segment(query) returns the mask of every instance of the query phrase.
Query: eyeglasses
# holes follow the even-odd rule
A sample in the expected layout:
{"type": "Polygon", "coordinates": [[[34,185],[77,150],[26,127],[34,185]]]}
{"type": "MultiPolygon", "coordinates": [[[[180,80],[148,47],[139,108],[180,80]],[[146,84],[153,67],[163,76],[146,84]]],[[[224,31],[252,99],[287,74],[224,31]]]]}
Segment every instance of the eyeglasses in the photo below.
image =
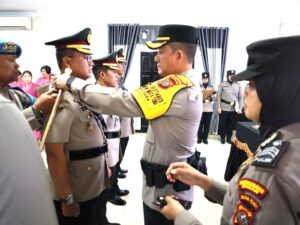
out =
{"type": "MultiPolygon", "coordinates": [[[[86,60],[87,60],[88,63],[92,62],[92,55],[81,53],[80,52],[78,56],[86,60]]],[[[70,55],[66,57],[73,58],[74,56],[74,55],[70,55]]]]}
{"type": "Polygon", "coordinates": [[[88,62],[92,62],[92,55],[90,55],[84,54],[83,56],[88,62]]]}

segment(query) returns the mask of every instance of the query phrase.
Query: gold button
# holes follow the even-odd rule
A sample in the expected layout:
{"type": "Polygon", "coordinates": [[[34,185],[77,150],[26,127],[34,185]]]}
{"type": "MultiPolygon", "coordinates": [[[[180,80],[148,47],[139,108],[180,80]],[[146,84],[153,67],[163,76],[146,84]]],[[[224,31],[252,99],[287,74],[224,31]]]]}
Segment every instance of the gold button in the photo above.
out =
{"type": "Polygon", "coordinates": [[[87,168],[88,171],[91,171],[92,169],[91,165],[90,167],[89,165],[87,168]]]}

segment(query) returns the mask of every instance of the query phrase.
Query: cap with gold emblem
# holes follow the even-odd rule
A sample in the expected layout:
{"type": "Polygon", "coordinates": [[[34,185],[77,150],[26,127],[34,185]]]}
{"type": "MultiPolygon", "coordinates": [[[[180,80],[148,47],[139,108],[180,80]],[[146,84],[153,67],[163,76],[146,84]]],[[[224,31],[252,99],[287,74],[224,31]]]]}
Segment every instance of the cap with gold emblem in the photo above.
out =
{"type": "Polygon", "coordinates": [[[227,76],[231,76],[236,74],[236,71],[234,70],[228,70],[227,72],[227,76]]]}
{"type": "Polygon", "coordinates": [[[80,52],[87,54],[92,54],[90,47],[91,28],[86,28],[81,31],[73,35],[61,38],[53,41],[47,42],[46,41],[45,45],[52,45],[56,47],[56,49],[74,49],[80,52]]]}
{"type": "Polygon", "coordinates": [[[22,51],[21,47],[18,45],[12,42],[7,42],[3,40],[0,39],[0,55],[16,55],[17,57],[17,58],[21,55],[22,51]]]}
{"type": "Polygon", "coordinates": [[[170,42],[179,42],[197,44],[197,30],[195,27],[184,25],[164,25],[159,28],[159,32],[157,37],[155,40],[146,42],[146,45],[151,49],[158,49],[160,48],[164,45],[170,42]]]}
{"type": "Polygon", "coordinates": [[[209,72],[203,72],[202,75],[202,79],[209,79],[209,72]]]}
{"type": "Polygon", "coordinates": [[[119,68],[117,62],[117,55],[115,51],[114,53],[112,53],[104,57],[97,59],[93,59],[94,67],[103,66],[107,67],[107,68],[115,70],[119,70],[119,68]]]}
{"type": "Polygon", "coordinates": [[[123,48],[119,49],[116,53],[117,58],[116,59],[117,63],[126,63],[125,56],[123,54],[123,48]]]}

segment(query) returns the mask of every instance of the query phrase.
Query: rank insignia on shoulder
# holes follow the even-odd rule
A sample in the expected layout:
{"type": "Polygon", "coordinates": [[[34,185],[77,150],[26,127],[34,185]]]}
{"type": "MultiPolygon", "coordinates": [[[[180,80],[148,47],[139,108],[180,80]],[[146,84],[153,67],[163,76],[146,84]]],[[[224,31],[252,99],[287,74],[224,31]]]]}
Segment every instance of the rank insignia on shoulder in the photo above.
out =
{"type": "Polygon", "coordinates": [[[267,147],[266,147],[257,155],[253,161],[252,165],[258,166],[271,167],[275,167],[279,159],[283,153],[286,149],[289,144],[290,143],[282,140],[274,140],[273,142],[269,143],[267,147]]]}

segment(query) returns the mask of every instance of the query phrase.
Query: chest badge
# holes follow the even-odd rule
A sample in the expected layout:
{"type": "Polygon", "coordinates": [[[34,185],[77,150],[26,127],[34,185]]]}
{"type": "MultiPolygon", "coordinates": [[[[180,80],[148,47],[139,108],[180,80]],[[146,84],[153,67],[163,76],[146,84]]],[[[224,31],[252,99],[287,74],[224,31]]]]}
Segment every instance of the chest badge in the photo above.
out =
{"type": "Polygon", "coordinates": [[[91,122],[90,121],[87,125],[87,131],[90,132],[93,130],[94,130],[95,127],[93,123],[91,122]]]}

